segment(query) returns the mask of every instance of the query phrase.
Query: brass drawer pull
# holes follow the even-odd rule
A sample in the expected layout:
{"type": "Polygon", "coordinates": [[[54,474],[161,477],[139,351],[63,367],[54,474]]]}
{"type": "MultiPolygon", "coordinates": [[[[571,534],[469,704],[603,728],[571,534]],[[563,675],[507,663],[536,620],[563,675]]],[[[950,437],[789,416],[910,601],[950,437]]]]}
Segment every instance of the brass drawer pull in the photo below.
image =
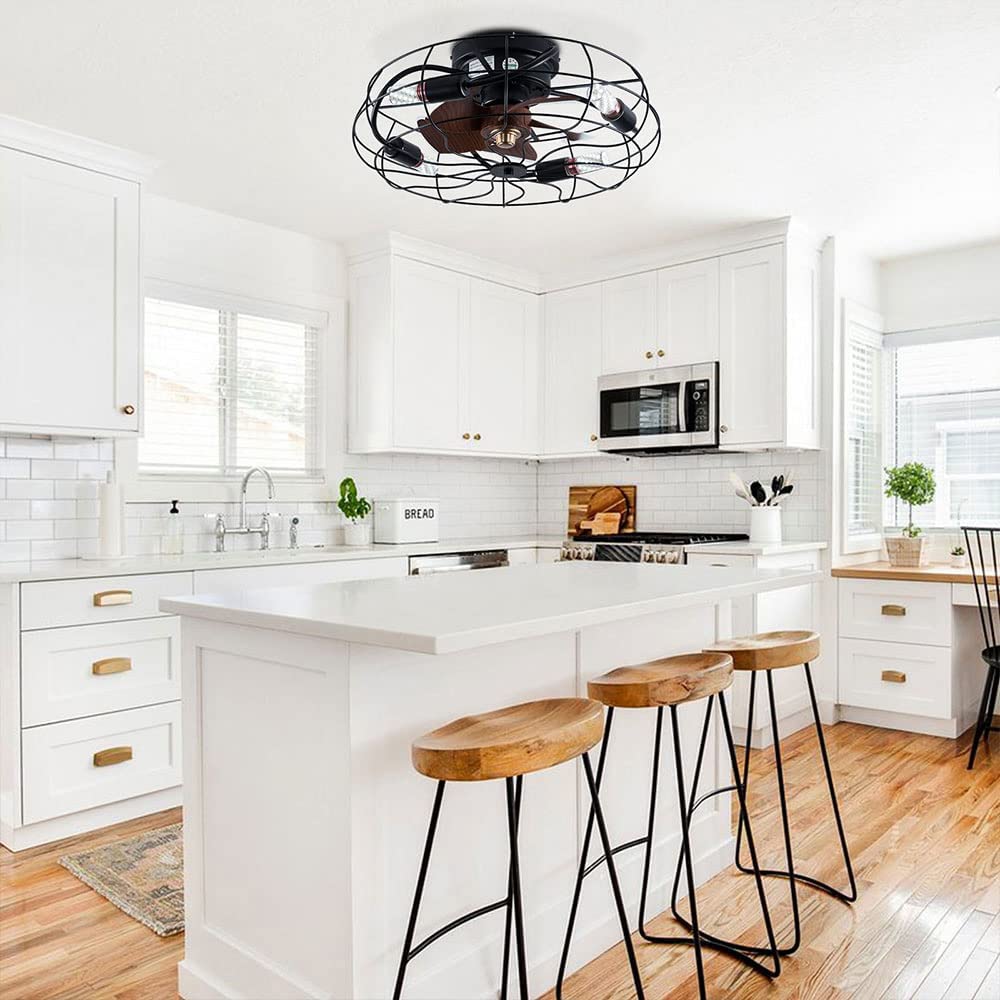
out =
{"type": "Polygon", "coordinates": [[[96,767],[101,767],[114,765],[131,760],[133,756],[132,746],[120,746],[110,748],[96,752],[93,756],[93,765],[96,767]]]}
{"type": "Polygon", "coordinates": [[[128,657],[112,657],[93,662],[92,667],[92,674],[98,676],[103,676],[126,672],[132,670],[132,660],[128,657]]]}
{"type": "Polygon", "coordinates": [[[96,607],[103,607],[119,605],[127,605],[132,603],[133,597],[132,591],[128,590],[109,590],[93,594],[93,605],[96,607]]]}
{"type": "Polygon", "coordinates": [[[906,675],[904,672],[893,670],[886,670],[881,673],[882,681],[894,683],[906,683],[906,675]]]}
{"type": "Polygon", "coordinates": [[[881,614],[885,616],[894,616],[901,617],[906,616],[907,611],[905,606],[896,604],[887,604],[881,606],[881,614]]]}

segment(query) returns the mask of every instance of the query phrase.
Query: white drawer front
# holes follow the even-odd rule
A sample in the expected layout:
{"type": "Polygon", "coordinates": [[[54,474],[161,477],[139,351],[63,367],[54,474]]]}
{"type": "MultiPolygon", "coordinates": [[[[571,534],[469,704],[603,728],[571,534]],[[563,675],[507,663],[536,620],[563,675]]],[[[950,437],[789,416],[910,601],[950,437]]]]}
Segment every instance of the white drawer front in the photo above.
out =
{"type": "Polygon", "coordinates": [[[180,703],[166,704],[33,728],[22,731],[23,815],[24,823],[32,823],[178,785],[181,781],[180,703]],[[120,747],[130,747],[131,759],[103,766],[95,766],[94,754],[120,747]]]}
{"type": "Polygon", "coordinates": [[[841,579],[839,583],[839,635],[844,637],[950,646],[952,639],[951,589],[949,584],[897,581],[841,579]]]}
{"type": "Polygon", "coordinates": [[[303,586],[319,583],[381,578],[408,575],[408,558],[401,556],[351,560],[289,564],[196,571],[194,575],[194,589],[197,594],[215,593],[260,587],[303,586]]]}
{"type": "Polygon", "coordinates": [[[939,647],[841,638],[839,645],[839,702],[846,705],[912,714],[935,718],[948,718],[952,716],[951,650],[939,647]]]}
{"type": "MultiPolygon", "coordinates": [[[[978,607],[976,590],[974,584],[952,584],[952,603],[961,606],[978,607]]],[[[990,608],[997,614],[1000,609],[1000,591],[991,584],[987,588],[990,608]]],[[[984,610],[987,596],[982,585],[979,589],[979,600],[984,602],[984,610]]]]}
{"type": "Polygon", "coordinates": [[[688,551],[685,556],[685,560],[689,565],[727,567],[752,567],[754,560],[754,556],[750,554],[715,554],[693,551],[688,551]]]}
{"type": "Polygon", "coordinates": [[[24,583],[21,587],[21,629],[27,630],[118,621],[153,617],[161,614],[158,605],[161,597],[188,595],[192,593],[192,574],[188,572],[138,575],[24,583]]]}
{"type": "Polygon", "coordinates": [[[177,700],[180,696],[180,624],[178,618],[167,616],[153,619],[27,632],[23,634],[21,644],[22,726],[27,727],[177,700]]]}

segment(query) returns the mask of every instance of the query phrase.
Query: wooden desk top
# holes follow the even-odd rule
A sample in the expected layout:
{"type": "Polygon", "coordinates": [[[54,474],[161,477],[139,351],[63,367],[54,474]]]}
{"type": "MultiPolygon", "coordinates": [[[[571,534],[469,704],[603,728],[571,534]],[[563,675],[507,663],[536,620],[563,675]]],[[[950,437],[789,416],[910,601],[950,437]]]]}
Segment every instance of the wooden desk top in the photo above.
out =
{"type": "Polygon", "coordinates": [[[931,563],[917,568],[911,567],[893,567],[888,562],[881,561],[833,568],[832,573],[834,577],[926,582],[973,584],[973,579],[970,568],[957,569],[946,563],[931,563]]]}

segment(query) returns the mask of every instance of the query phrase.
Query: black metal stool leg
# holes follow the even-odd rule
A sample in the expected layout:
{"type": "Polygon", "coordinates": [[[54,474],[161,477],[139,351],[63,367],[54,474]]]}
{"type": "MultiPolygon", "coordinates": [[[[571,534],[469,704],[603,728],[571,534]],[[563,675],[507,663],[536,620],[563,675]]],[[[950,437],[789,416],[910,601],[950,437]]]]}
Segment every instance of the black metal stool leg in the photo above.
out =
{"type": "MultiPolygon", "coordinates": [[[[507,1000],[507,996],[509,981],[509,969],[512,921],[513,896],[512,877],[509,868],[504,937],[504,947],[502,965],[502,978],[500,994],[500,1000],[507,1000]]],[[[515,828],[519,831],[519,824],[522,790],[522,776],[517,776],[515,783],[515,828]]]]}
{"type": "Polygon", "coordinates": [[[989,666],[983,692],[967,769],[973,768],[978,747],[981,740],[988,740],[988,735],[992,726],[992,722],[997,696],[997,689],[1000,682],[1000,668],[989,666]]]}
{"type": "Polygon", "coordinates": [[[518,847],[518,825],[515,806],[515,785],[513,777],[505,779],[507,804],[508,829],[510,845],[510,862],[509,881],[513,906],[513,920],[518,969],[520,1000],[529,1000],[527,976],[526,956],[518,847]]]}
{"type": "Polygon", "coordinates": [[[599,799],[599,793],[590,762],[588,753],[584,753],[582,757],[601,843],[606,857],[609,877],[621,927],[626,951],[638,1000],[644,1000],[644,993],[621,891],[614,862],[612,849],[599,799]]]}
{"type": "MultiPolygon", "coordinates": [[[[663,717],[663,706],[657,709],[650,792],[642,884],[641,888],[638,921],[638,932],[645,941],[652,940],[645,927],[645,913],[651,864],[652,847],[654,840],[655,813],[658,794],[659,772],[663,717]]],[[[680,864],[678,865],[677,880],[680,876],[680,864]]]]}
{"type": "MultiPolygon", "coordinates": [[[[595,818],[595,806],[592,798],[582,846],[580,862],[573,896],[565,939],[556,981],[555,990],[557,1000],[562,1000],[562,990],[575,922],[577,915],[584,879],[588,871],[587,861],[595,818]]],[[[614,708],[609,707],[606,715],[604,732],[599,757],[595,784],[599,793],[602,781],[614,712],[614,708]]]]}
{"type": "Polygon", "coordinates": [[[400,1000],[407,965],[409,960],[421,901],[438,821],[446,782],[442,780],[438,782],[414,897],[406,933],[392,1000],[400,1000]]]}

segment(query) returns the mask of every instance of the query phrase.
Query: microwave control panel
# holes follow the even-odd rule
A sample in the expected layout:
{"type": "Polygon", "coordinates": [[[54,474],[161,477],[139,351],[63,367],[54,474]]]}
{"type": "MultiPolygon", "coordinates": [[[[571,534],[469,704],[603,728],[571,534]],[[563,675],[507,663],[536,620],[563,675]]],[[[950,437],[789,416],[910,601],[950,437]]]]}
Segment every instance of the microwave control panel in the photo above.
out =
{"type": "Polygon", "coordinates": [[[687,432],[708,432],[711,428],[710,401],[710,381],[702,379],[687,383],[687,432]]]}

